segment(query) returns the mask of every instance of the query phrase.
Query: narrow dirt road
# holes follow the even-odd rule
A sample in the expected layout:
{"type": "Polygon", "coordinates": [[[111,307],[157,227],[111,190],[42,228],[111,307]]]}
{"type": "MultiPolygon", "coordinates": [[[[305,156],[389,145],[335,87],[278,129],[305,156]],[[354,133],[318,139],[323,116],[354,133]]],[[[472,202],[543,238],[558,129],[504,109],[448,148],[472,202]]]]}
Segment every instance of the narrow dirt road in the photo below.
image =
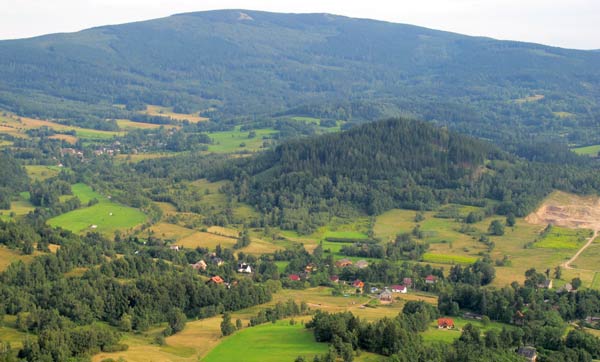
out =
{"type": "Polygon", "coordinates": [[[565,269],[575,269],[570,266],[570,264],[574,262],[587,247],[592,244],[597,237],[598,235],[598,231],[599,230],[595,229],[593,234],[588,240],[584,246],[581,247],[573,257],[561,265],[565,269]]]}

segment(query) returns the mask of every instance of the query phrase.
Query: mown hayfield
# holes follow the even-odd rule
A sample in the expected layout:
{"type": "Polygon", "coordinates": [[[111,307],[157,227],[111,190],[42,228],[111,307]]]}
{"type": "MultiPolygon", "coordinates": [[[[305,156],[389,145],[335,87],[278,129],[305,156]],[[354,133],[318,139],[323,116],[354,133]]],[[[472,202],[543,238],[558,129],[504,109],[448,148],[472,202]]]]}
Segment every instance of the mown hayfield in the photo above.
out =
{"type": "Polygon", "coordinates": [[[425,253],[423,256],[423,261],[432,263],[445,264],[461,264],[466,265],[471,264],[476,262],[478,258],[474,256],[456,255],[443,254],[425,253]]]}
{"type": "Polygon", "coordinates": [[[221,245],[223,247],[231,248],[237,242],[237,238],[234,238],[215,234],[206,232],[194,232],[194,233],[177,241],[177,244],[182,246],[185,248],[193,249],[199,247],[207,248],[211,250],[215,249],[217,245],[221,245]]]}
{"type": "Polygon", "coordinates": [[[240,231],[235,229],[217,226],[212,226],[207,229],[207,232],[213,234],[237,239],[239,237],[240,231]]]}
{"type": "Polygon", "coordinates": [[[94,230],[107,235],[111,235],[118,230],[130,229],[146,221],[146,215],[137,209],[115,203],[104,196],[97,193],[88,186],[83,184],[77,184],[72,187],[74,195],[80,198],[84,206],[91,198],[96,198],[99,202],[93,206],[81,208],[58,216],[48,220],[48,225],[61,227],[74,232],[83,232],[94,230]],[[95,229],[90,228],[93,225],[97,225],[95,229]]]}
{"type": "Polygon", "coordinates": [[[34,255],[24,255],[19,251],[10,249],[2,245],[0,248],[0,271],[5,270],[10,264],[19,260],[26,261],[33,259],[34,255]]]}
{"type": "Polygon", "coordinates": [[[535,243],[535,247],[538,248],[565,249],[576,250],[580,248],[592,234],[592,230],[585,230],[569,229],[561,227],[553,226],[550,232],[541,240],[535,243]]]}
{"type": "Polygon", "coordinates": [[[254,138],[249,138],[249,131],[241,131],[239,126],[231,131],[217,132],[209,133],[208,136],[213,140],[213,144],[208,146],[208,151],[215,153],[230,153],[242,151],[256,152],[262,148],[264,142],[263,137],[267,136],[268,137],[277,132],[275,129],[263,129],[253,130],[256,134],[254,138]]]}
{"type": "Polygon", "coordinates": [[[122,162],[130,162],[134,163],[139,162],[144,160],[173,157],[182,153],[166,152],[153,152],[151,153],[125,154],[120,154],[114,157],[118,160],[122,162]]]}
{"type": "Polygon", "coordinates": [[[520,104],[539,101],[545,98],[545,96],[540,94],[533,94],[535,95],[528,96],[514,100],[515,103],[520,104]]]}
{"type": "Polygon", "coordinates": [[[62,169],[57,166],[37,165],[25,165],[25,169],[29,177],[34,181],[42,181],[49,178],[57,176],[62,169]]]}
{"type": "Polygon", "coordinates": [[[369,239],[367,235],[361,232],[355,231],[327,231],[323,237],[324,239],[329,238],[343,239],[356,240],[364,240],[369,239]]]}
{"type": "Polygon", "coordinates": [[[9,343],[13,349],[20,349],[23,345],[23,341],[27,339],[28,335],[27,334],[16,329],[16,316],[9,315],[5,315],[3,319],[2,323],[0,323],[0,341],[9,343]]]}
{"type": "Polygon", "coordinates": [[[25,215],[34,210],[35,208],[30,202],[25,199],[21,198],[18,200],[11,202],[11,208],[8,210],[0,210],[0,219],[4,220],[8,220],[12,219],[11,214],[13,214],[16,216],[20,216],[25,215]]]}
{"type": "Polygon", "coordinates": [[[75,136],[66,134],[55,134],[47,138],[51,138],[50,139],[62,140],[72,145],[76,144],[78,140],[79,139],[75,136]]]}
{"type": "Polygon", "coordinates": [[[272,253],[278,250],[282,250],[283,247],[275,244],[266,240],[252,237],[250,245],[241,249],[240,250],[247,254],[250,254],[254,255],[259,256],[263,254],[272,253]]]}
{"type": "Polygon", "coordinates": [[[415,225],[414,218],[415,218],[416,212],[412,210],[392,209],[378,216],[377,216],[374,228],[374,232],[376,236],[384,240],[393,240],[398,233],[410,232],[415,225]]]}
{"type": "Polygon", "coordinates": [[[575,268],[582,269],[592,270],[600,272],[600,242],[596,241],[585,249],[573,263],[570,265],[575,268]]]}
{"type": "MultiPolygon", "coordinates": [[[[127,131],[135,129],[154,129],[159,128],[162,126],[158,124],[156,124],[139,122],[135,122],[127,119],[118,119],[116,121],[119,128],[124,131],[127,131]]],[[[172,126],[170,125],[165,125],[168,126],[172,126]]]]}
{"type": "Polygon", "coordinates": [[[212,350],[202,361],[207,362],[235,361],[256,362],[266,362],[293,361],[297,356],[302,355],[310,358],[316,354],[326,353],[328,349],[327,343],[317,343],[312,332],[300,324],[292,325],[287,321],[280,321],[274,324],[266,324],[242,330],[227,338],[212,350]]]}
{"type": "Polygon", "coordinates": [[[593,156],[597,156],[600,151],[600,145],[593,145],[591,146],[579,147],[571,149],[574,152],[581,155],[593,156]]]}
{"type": "Polygon", "coordinates": [[[177,241],[185,238],[195,233],[195,230],[184,227],[178,225],[162,222],[161,222],[152,226],[150,229],[155,234],[153,235],[164,240],[173,240],[177,241]]]}
{"type": "Polygon", "coordinates": [[[206,121],[209,119],[198,115],[198,113],[194,114],[185,114],[177,113],[173,112],[172,107],[165,107],[154,105],[147,105],[146,111],[142,111],[139,113],[144,113],[149,115],[156,116],[169,117],[175,120],[182,121],[186,120],[192,123],[196,123],[206,121]]]}

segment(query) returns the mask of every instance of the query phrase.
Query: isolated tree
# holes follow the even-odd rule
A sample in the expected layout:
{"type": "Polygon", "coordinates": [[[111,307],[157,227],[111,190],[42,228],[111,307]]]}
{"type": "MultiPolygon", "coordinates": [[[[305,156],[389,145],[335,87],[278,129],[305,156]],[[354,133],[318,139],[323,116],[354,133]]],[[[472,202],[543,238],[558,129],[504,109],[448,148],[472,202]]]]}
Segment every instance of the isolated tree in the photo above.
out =
{"type": "Polygon", "coordinates": [[[577,277],[572,279],[571,284],[572,285],[574,289],[579,289],[579,288],[582,284],[582,282],[580,278],[577,277]]]}
{"type": "Polygon", "coordinates": [[[554,275],[555,279],[561,279],[562,274],[562,270],[560,266],[557,266],[554,271],[554,275]]]}
{"type": "Polygon", "coordinates": [[[187,319],[185,314],[178,308],[173,308],[175,309],[172,309],[168,316],[168,320],[169,326],[172,330],[173,334],[174,334],[184,329],[187,319]]]}
{"type": "Polygon", "coordinates": [[[227,336],[232,334],[235,331],[235,327],[231,321],[231,315],[227,312],[223,314],[223,316],[222,321],[220,326],[221,330],[223,336],[227,336]]]}
{"type": "Polygon", "coordinates": [[[490,224],[488,230],[488,232],[492,235],[500,236],[504,235],[504,225],[498,220],[493,220],[490,224]]]}
{"type": "Polygon", "coordinates": [[[509,213],[506,219],[506,225],[510,227],[514,226],[516,223],[516,219],[514,214],[513,213],[509,213]]]}

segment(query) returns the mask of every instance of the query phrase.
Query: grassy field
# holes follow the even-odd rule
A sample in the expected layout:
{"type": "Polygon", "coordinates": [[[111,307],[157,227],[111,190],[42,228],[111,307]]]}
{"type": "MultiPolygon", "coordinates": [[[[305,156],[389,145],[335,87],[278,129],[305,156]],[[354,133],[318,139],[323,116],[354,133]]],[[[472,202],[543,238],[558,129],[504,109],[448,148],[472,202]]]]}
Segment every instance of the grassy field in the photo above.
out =
{"type": "Polygon", "coordinates": [[[269,137],[278,131],[271,129],[262,129],[254,130],[256,134],[254,138],[249,138],[249,131],[240,131],[240,127],[238,125],[234,130],[230,131],[208,133],[209,137],[213,140],[213,144],[208,146],[208,151],[215,153],[230,153],[242,151],[256,152],[262,149],[264,141],[263,137],[269,137]]]}
{"type": "Polygon", "coordinates": [[[28,175],[33,181],[41,181],[56,176],[60,173],[61,169],[57,166],[35,165],[26,165],[25,168],[28,175]]]}
{"type": "Polygon", "coordinates": [[[420,334],[426,342],[438,341],[440,342],[451,343],[455,340],[460,337],[463,327],[469,323],[479,328],[483,333],[488,330],[493,330],[500,331],[504,326],[509,327],[511,326],[496,322],[490,322],[485,326],[481,321],[456,317],[452,317],[456,328],[447,330],[445,329],[438,329],[437,325],[437,321],[431,322],[430,329],[420,334]]]}
{"type": "Polygon", "coordinates": [[[570,149],[574,152],[581,155],[593,156],[597,156],[600,151],[600,145],[593,145],[591,146],[587,146],[570,149]]]}
{"type": "Polygon", "coordinates": [[[457,255],[451,255],[428,253],[423,254],[423,261],[432,263],[443,264],[471,264],[477,261],[478,258],[473,256],[457,255]]]}
{"type": "Polygon", "coordinates": [[[146,221],[146,215],[137,209],[115,203],[110,200],[106,197],[95,192],[89,186],[82,184],[77,184],[72,187],[74,195],[80,198],[83,205],[93,198],[98,199],[98,203],[89,207],[84,207],[58,216],[48,220],[48,224],[52,226],[58,226],[76,232],[82,232],[89,231],[92,225],[97,225],[96,231],[103,233],[107,235],[111,235],[117,230],[130,229],[146,221]]]}
{"type": "Polygon", "coordinates": [[[0,219],[4,220],[8,220],[12,219],[11,214],[12,212],[16,216],[20,216],[25,215],[36,208],[28,201],[28,197],[20,196],[18,200],[12,201],[10,210],[0,210],[0,219]]]}
{"type": "Polygon", "coordinates": [[[544,95],[536,94],[534,95],[529,96],[514,100],[515,103],[520,104],[539,101],[545,98],[545,96],[544,95]]]}
{"type": "MultiPolygon", "coordinates": [[[[162,127],[160,126],[162,125],[156,124],[147,123],[139,122],[135,122],[130,120],[124,119],[118,119],[116,122],[120,129],[124,131],[127,131],[135,129],[154,129],[162,127]]],[[[174,126],[169,125],[165,125],[167,126],[174,127],[174,126]]]]}
{"type": "Polygon", "coordinates": [[[571,265],[572,267],[580,269],[592,270],[600,272],[600,264],[599,266],[600,258],[600,244],[597,240],[582,252],[575,261],[571,265]]]}
{"type": "MultiPolygon", "coordinates": [[[[23,255],[20,251],[14,250],[8,248],[1,244],[0,249],[0,271],[4,271],[10,264],[19,260],[25,261],[25,262],[29,261],[33,259],[34,255],[23,255]]],[[[35,253],[38,254],[40,253],[35,253]]]]}
{"type": "Polygon", "coordinates": [[[199,113],[193,114],[185,114],[177,113],[173,112],[172,107],[165,107],[154,105],[148,105],[145,111],[141,111],[140,113],[144,113],[149,115],[156,116],[169,117],[175,120],[182,121],[186,120],[192,123],[202,122],[208,120],[208,118],[202,117],[197,114],[199,113]]]}
{"type": "Polygon", "coordinates": [[[287,321],[280,321],[275,324],[268,324],[242,330],[226,339],[215,348],[201,361],[206,362],[234,361],[257,362],[267,362],[292,361],[300,355],[310,358],[316,354],[326,353],[329,346],[325,343],[317,343],[312,332],[300,324],[292,325],[287,321]]]}
{"type": "Polygon", "coordinates": [[[546,235],[543,239],[535,243],[536,248],[566,249],[575,250],[579,249],[592,234],[592,230],[584,230],[570,229],[554,226],[553,225],[551,232],[546,235]]]}

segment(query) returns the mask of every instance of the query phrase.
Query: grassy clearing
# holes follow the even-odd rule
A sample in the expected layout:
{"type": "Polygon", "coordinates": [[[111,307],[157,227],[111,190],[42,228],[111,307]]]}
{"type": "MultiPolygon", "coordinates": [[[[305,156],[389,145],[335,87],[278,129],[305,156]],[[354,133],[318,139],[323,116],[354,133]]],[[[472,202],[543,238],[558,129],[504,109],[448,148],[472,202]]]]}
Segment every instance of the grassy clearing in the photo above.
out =
{"type": "Polygon", "coordinates": [[[194,229],[191,229],[177,225],[163,222],[153,225],[150,229],[153,233],[154,231],[154,235],[164,240],[173,240],[177,241],[185,238],[195,233],[194,229]]]}
{"type": "Polygon", "coordinates": [[[425,342],[430,342],[437,341],[447,343],[451,343],[455,340],[460,337],[462,330],[466,324],[471,324],[479,328],[483,333],[489,330],[494,330],[499,331],[504,327],[509,327],[511,326],[496,322],[491,322],[485,326],[481,321],[468,319],[457,317],[452,317],[455,324],[455,328],[450,330],[440,329],[437,328],[437,321],[432,322],[429,329],[421,334],[425,342]]]}
{"type": "Polygon", "coordinates": [[[427,262],[443,264],[463,264],[468,265],[476,262],[478,258],[477,257],[460,255],[447,255],[441,254],[425,253],[423,256],[423,261],[427,262]]]}
{"type": "MultiPolygon", "coordinates": [[[[130,120],[124,119],[118,119],[116,121],[119,128],[124,131],[127,131],[135,129],[154,129],[162,127],[160,126],[162,125],[156,124],[147,123],[139,122],[135,122],[130,120]]],[[[166,125],[169,126],[171,125],[166,125]]]]}
{"type": "Polygon", "coordinates": [[[42,181],[49,178],[57,176],[60,172],[61,168],[57,166],[37,165],[26,165],[25,168],[28,175],[33,181],[42,181]]]}
{"type": "Polygon", "coordinates": [[[554,226],[553,225],[551,232],[546,235],[543,239],[535,243],[535,247],[538,248],[566,249],[575,250],[579,249],[592,234],[592,230],[582,230],[570,229],[554,226]]]}
{"type": "Polygon", "coordinates": [[[19,251],[8,248],[2,245],[0,248],[0,271],[3,271],[12,263],[20,260],[26,262],[32,260],[35,255],[40,253],[34,253],[34,255],[24,255],[19,251]]]}
{"type": "Polygon", "coordinates": [[[364,240],[369,239],[367,235],[361,232],[355,231],[327,231],[324,236],[323,238],[330,238],[345,239],[356,240],[354,239],[360,240],[364,240]]]}
{"type": "Polygon", "coordinates": [[[208,146],[208,151],[215,153],[230,153],[242,151],[255,152],[263,148],[264,138],[268,138],[278,131],[271,129],[263,129],[253,130],[256,134],[254,138],[249,138],[250,131],[241,131],[238,125],[234,130],[230,131],[208,133],[209,137],[213,140],[213,144],[208,146]]]}
{"type": "Polygon", "coordinates": [[[177,244],[183,246],[184,248],[188,248],[192,249],[198,247],[202,247],[207,248],[211,250],[215,249],[217,245],[221,245],[223,247],[232,248],[238,240],[234,238],[218,235],[212,233],[202,232],[196,232],[177,241],[177,244]]]}
{"type": "Polygon", "coordinates": [[[291,361],[299,355],[303,355],[309,358],[316,354],[326,353],[329,346],[325,343],[317,343],[312,332],[299,324],[291,325],[286,321],[281,321],[274,324],[268,324],[242,330],[226,339],[210,352],[202,361],[207,362],[234,361],[257,362],[268,362],[291,361]]]}
{"type": "Polygon", "coordinates": [[[600,272],[600,267],[599,263],[600,259],[600,243],[594,242],[580,254],[578,258],[572,264],[572,266],[580,269],[584,269],[598,271],[600,272]]]}
{"type": "Polygon", "coordinates": [[[162,158],[174,157],[182,153],[168,152],[152,152],[150,153],[126,154],[120,154],[116,156],[116,159],[120,161],[137,163],[144,160],[162,158]]]}
{"type": "Polygon", "coordinates": [[[600,145],[594,145],[590,146],[587,146],[570,149],[574,152],[580,155],[594,156],[594,157],[598,155],[600,151],[600,145]]]}
{"type": "Polygon", "coordinates": [[[0,219],[5,220],[12,220],[11,214],[14,214],[16,217],[25,215],[36,208],[26,199],[20,196],[20,199],[15,201],[11,201],[11,208],[8,210],[0,210],[0,219]]]}
{"type": "Polygon", "coordinates": [[[16,329],[16,316],[6,315],[3,320],[0,326],[0,339],[1,341],[10,343],[12,348],[18,349],[23,346],[23,341],[27,339],[28,335],[27,334],[16,329]]]}
{"type": "Polygon", "coordinates": [[[144,113],[149,115],[156,116],[169,117],[175,120],[182,121],[186,120],[192,123],[196,123],[206,121],[208,120],[208,118],[202,117],[197,114],[185,114],[177,113],[173,112],[172,107],[165,107],[154,105],[147,105],[146,111],[142,111],[139,113],[144,113]]]}
{"type": "Polygon", "coordinates": [[[51,138],[50,139],[62,140],[72,145],[76,144],[78,140],[79,139],[75,136],[66,134],[55,134],[47,138],[51,138]]]}
{"type": "Polygon", "coordinates": [[[56,217],[48,220],[48,224],[52,226],[58,226],[76,232],[85,232],[89,230],[92,225],[96,225],[95,230],[107,235],[111,235],[117,230],[130,229],[146,221],[146,215],[137,209],[115,203],[110,200],[106,197],[95,192],[89,186],[82,184],[77,184],[72,187],[74,195],[80,198],[84,206],[91,198],[96,198],[99,202],[93,206],[81,208],[56,217]]]}
{"type": "Polygon", "coordinates": [[[545,96],[544,95],[536,94],[535,95],[529,96],[514,100],[514,103],[521,104],[530,102],[534,102],[539,101],[545,98],[545,96]]]}

